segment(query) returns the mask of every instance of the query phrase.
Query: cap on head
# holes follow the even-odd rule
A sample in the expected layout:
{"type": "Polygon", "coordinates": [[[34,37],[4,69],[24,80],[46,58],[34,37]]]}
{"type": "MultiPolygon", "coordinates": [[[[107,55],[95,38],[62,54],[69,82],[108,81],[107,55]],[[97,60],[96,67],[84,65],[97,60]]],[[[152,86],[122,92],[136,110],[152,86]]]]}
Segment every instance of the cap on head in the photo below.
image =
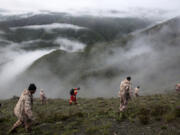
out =
{"type": "Polygon", "coordinates": [[[29,85],[28,90],[31,91],[36,91],[36,87],[35,84],[34,85],[33,83],[29,85]]]}
{"type": "Polygon", "coordinates": [[[129,82],[131,79],[131,77],[129,76],[126,78],[129,82]]]}
{"type": "Polygon", "coordinates": [[[137,88],[140,88],[140,86],[137,86],[137,88]]]}

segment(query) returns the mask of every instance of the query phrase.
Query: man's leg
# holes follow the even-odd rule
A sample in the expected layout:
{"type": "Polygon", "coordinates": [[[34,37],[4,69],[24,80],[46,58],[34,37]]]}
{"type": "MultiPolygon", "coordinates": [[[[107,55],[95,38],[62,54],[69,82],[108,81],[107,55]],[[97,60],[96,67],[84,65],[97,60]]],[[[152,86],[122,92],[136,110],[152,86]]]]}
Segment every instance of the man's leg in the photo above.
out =
{"type": "Polygon", "coordinates": [[[43,99],[41,99],[41,103],[43,106],[44,102],[43,104],[43,99]]]}
{"type": "Polygon", "coordinates": [[[25,129],[27,132],[31,130],[32,122],[32,120],[27,120],[24,122],[25,128],[25,129]]]}
{"type": "Polygon", "coordinates": [[[46,104],[46,100],[44,100],[44,104],[46,104]]]}
{"type": "Polygon", "coordinates": [[[119,108],[120,112],[123,111],[123,102],[124,104],[122,94],[120,97],[120,107],[119,108]]]}
{"type": "Polygon", "coordinates": [[[72,96],[71,96],[69,101],[69,105],[72,105],[72,96]]]}
{"type": "Polygon", "coordinates": [[[15,132],[17,127],[21,126],[23,123],[22,121],[18,120],[16,122],[10,130],[9,133],[15,132]]]}
{"type": "Polygon", "coordinates": [[[122,96],[122,105],[121,109],[123,112],[126,107],[127,102],[126,95],[124,93],[122,96]]]}
{"type": "Polygon", "coordinates": [[[125,110],[128,104],[129,99],[130,101],[130,94],[126,94],[124,97],[125,101],[124,99],[125,103],[124,101],[124,108],[125,110]]]}
{"type": "Polygon", "coordinates": [[[47,104],[46,99],[45,97],[43,101],[44,101],[44,104],[47,104]]]}
{"type": "Polygon", "coordinates": [[[74,99],[74,103],[77,104],[77,101],[75,96],[74,99]]]}
{"type": "Polygon", "coordinates": [[[44,104],[44,99],[42,99],[42,104],[44,104]]]}

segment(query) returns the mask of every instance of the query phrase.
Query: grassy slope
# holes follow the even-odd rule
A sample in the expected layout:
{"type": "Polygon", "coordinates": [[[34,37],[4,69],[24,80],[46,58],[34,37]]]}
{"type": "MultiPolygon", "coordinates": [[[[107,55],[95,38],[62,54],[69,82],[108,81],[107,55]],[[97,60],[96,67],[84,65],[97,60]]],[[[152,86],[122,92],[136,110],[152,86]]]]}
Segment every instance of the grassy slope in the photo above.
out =
{"type": "MultiPolygon", "coordinates": [[[[36,99],[34,103],[34,110],[38,123],[33,126],[33,130],[32,135],[92,135],[111,135],[115,134],[120,135],[155,135],[176,135],[180,134],[180,111],[178,107],[180,104],[180,95],[173,93],[172,94],[156,95],[144,96],[134,99],[129,103],[128,108],[125,113],[119,114],[118,111],[119,103],[119,99],[117,98],[106,99],[102,98],[90,99],[78,99],[79,105],[75,106],[69,106],[67,100],[57,99],[49,99],[47,105],[40,106],[39,100],[36,99]]],[[[18,99],[11,99],[9,100],[0,101],[3,105],[1,109],[0,128],[0,134],[5,135],[8,130],[13,124],[17,120],[13,115],[13,108],[18,99]]],[[[19,128],[17,134],[26,134],[23,128],[19,128]]]]}

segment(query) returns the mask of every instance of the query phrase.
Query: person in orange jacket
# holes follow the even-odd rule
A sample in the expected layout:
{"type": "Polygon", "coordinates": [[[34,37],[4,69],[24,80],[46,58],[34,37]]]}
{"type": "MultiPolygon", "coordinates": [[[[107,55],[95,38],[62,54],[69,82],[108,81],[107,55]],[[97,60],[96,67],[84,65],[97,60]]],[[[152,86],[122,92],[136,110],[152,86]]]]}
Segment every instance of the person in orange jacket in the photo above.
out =
{"type": "Polygon", "coordinates": [[[70,91],[70,97],[69,104],[72,105],[73,101],[76,105],[77,103],[77,101],[76,96],[78,92],[79,89],[80,91],[80,87],[78,88],[72,88],[70,91]]]}

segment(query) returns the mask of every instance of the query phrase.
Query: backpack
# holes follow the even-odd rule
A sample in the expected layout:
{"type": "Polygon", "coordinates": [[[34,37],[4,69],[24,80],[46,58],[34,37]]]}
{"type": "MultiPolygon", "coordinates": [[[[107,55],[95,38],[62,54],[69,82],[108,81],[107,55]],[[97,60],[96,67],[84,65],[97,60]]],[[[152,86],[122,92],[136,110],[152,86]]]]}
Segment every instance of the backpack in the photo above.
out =
{"type": "Polygon", "coordinates": [[[74,95],[74,89],[71,89],[70,91],[70,95],[74,95]]]}

